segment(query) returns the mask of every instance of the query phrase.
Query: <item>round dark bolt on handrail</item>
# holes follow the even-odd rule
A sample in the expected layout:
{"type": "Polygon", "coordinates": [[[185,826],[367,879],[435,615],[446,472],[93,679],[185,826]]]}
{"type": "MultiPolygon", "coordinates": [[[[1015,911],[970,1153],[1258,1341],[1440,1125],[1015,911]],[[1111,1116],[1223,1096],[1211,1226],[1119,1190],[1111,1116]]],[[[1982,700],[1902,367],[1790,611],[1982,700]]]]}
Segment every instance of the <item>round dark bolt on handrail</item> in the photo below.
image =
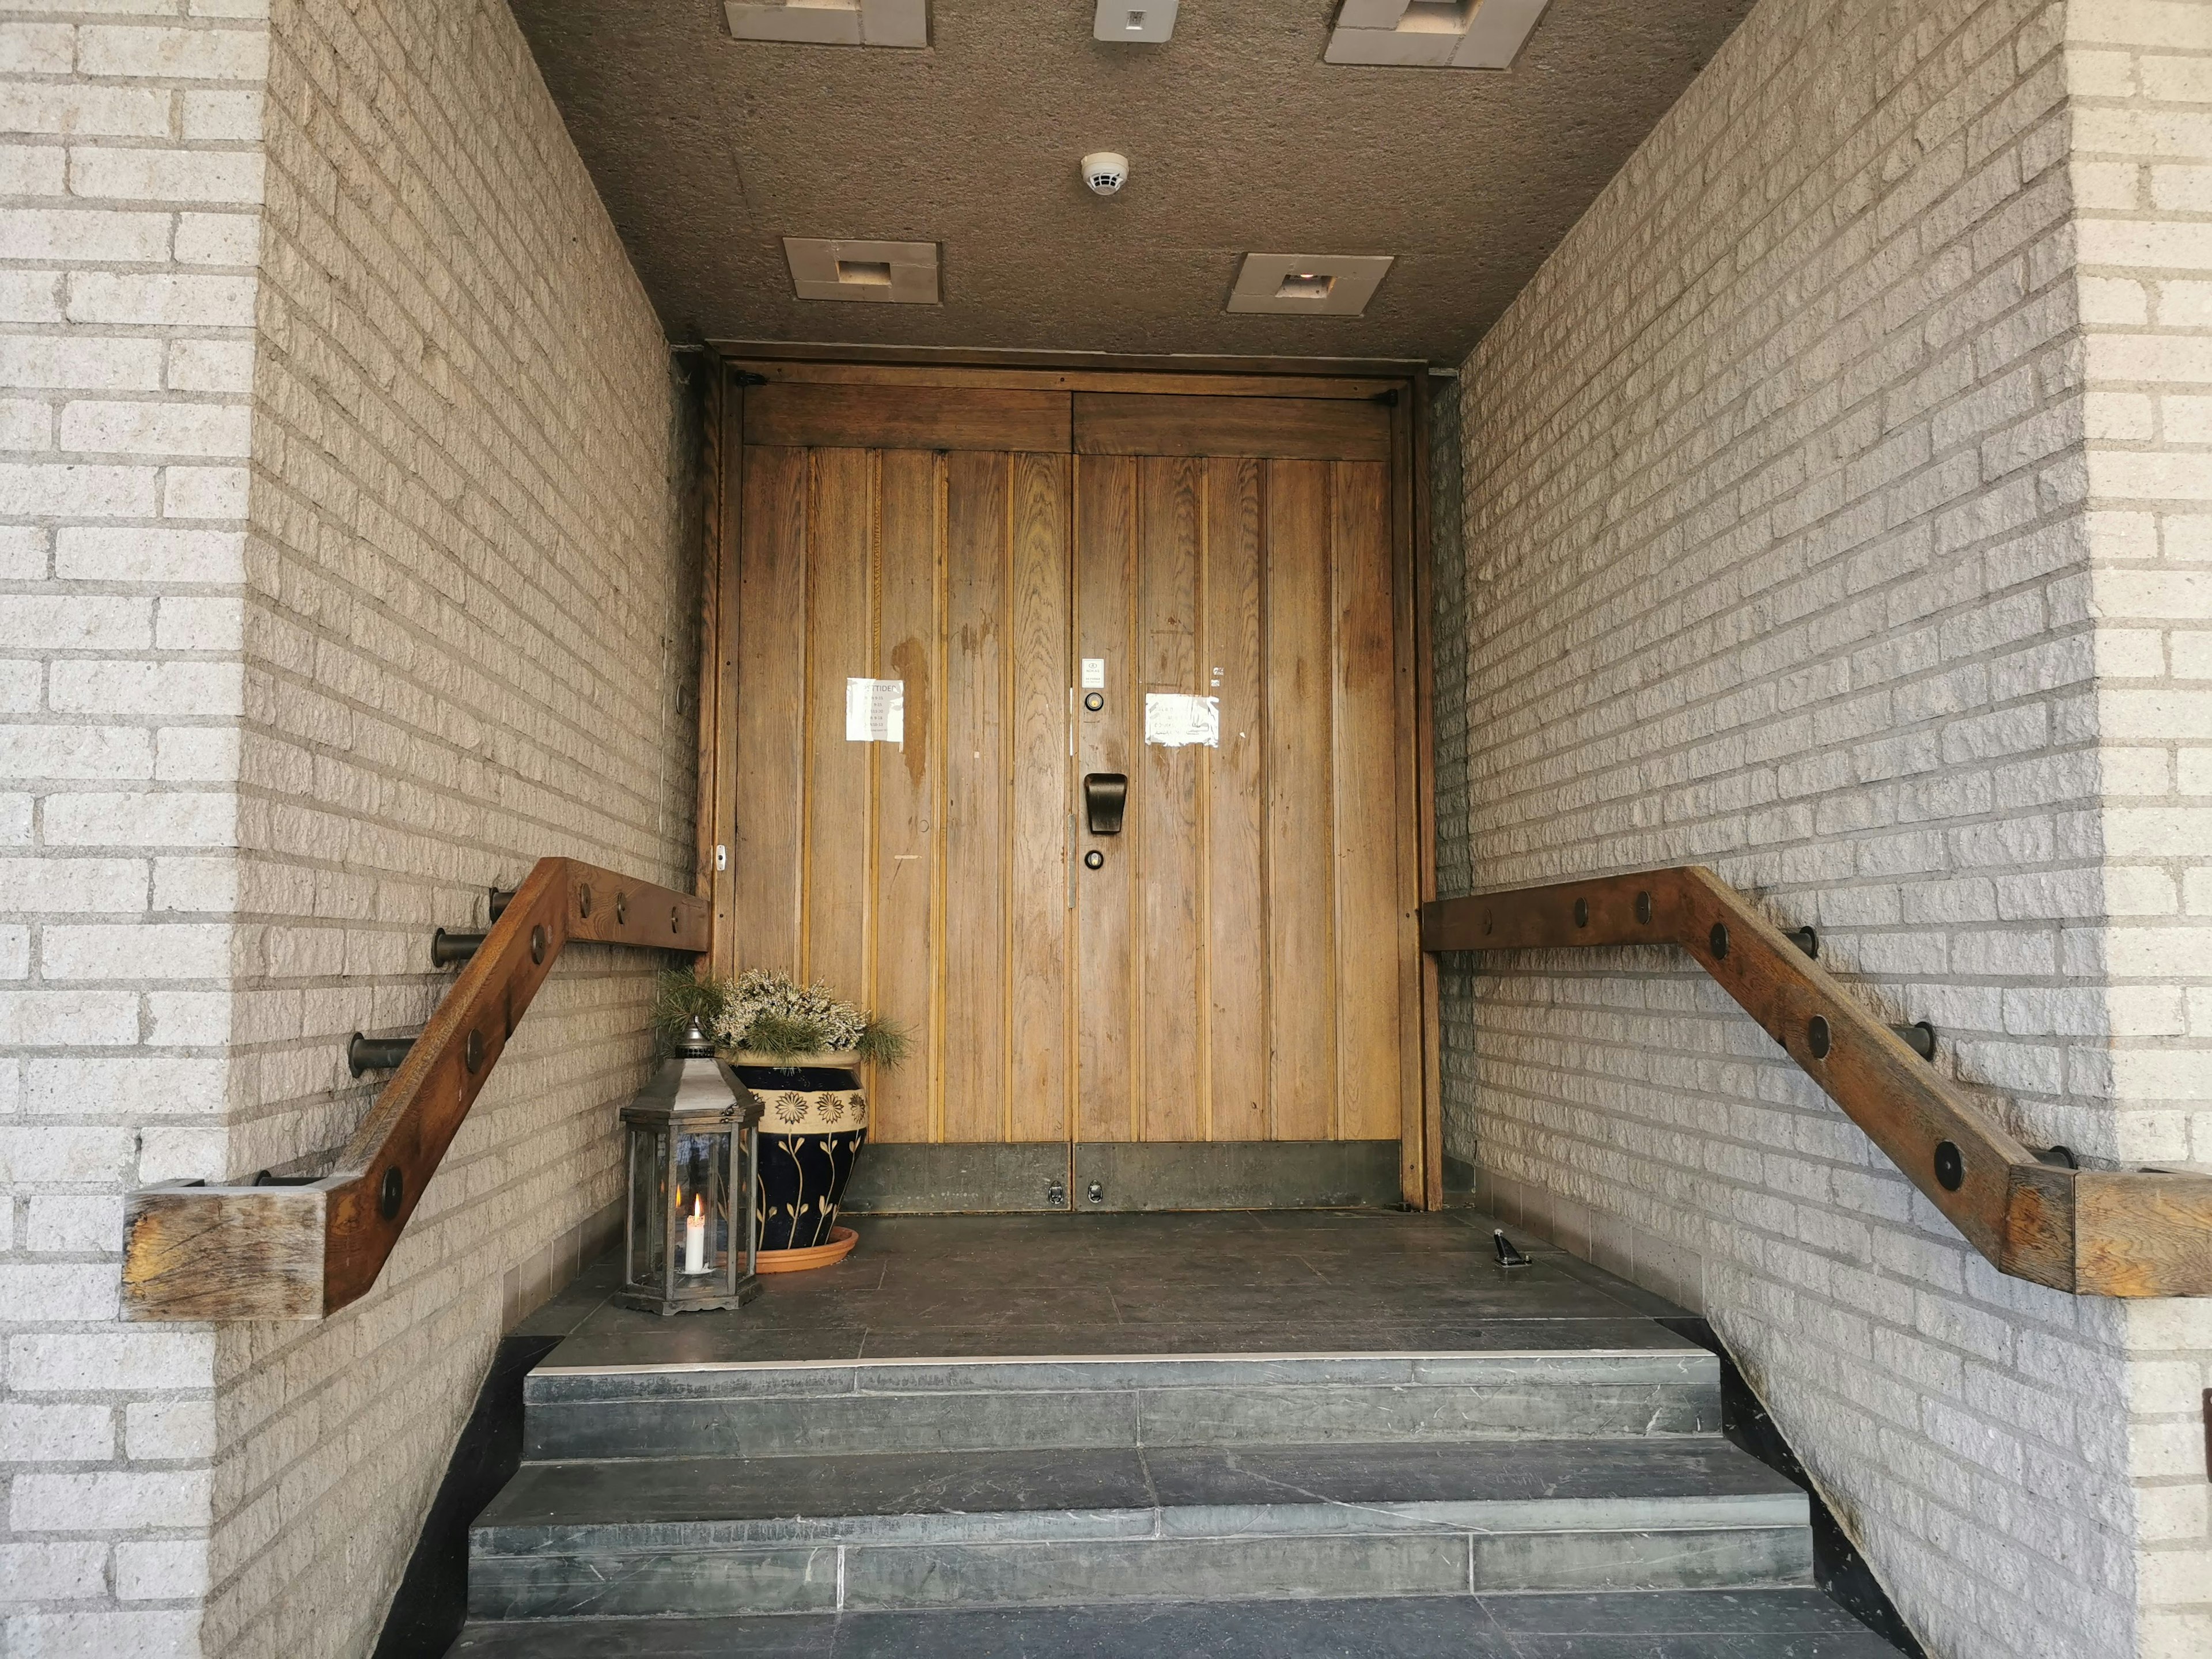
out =
{"type": "Polygon", "coordinates": [[[404,1189],[404,1178],[400,1170],[395,1165],[386,1168],[380,1185],[379,1210],[381,1218],[387,1221],[394,1219],[398,1216],[404,1189]]]}
{"type": "Polygon", "coordinates": [[[467,1071],[472,1073],[480,1069],[485,1058],[486,1044],[482,1031],[472,1030],[468,1033],[464,1044],[464,1061],[467,1071]]]}
{"type": "Polygon", "coordinates": [[[1936,1048],[1936,1033],[1935,1028],[1925,1020],[1911,1024],[1893,1024],[1889,1028],[1923,1059],[1933,1060],[1936,1048]]]}
{"type": "Polygon", "coordinates": [[[1585,927],[1589,925],[1589,913],[1587,899],[1578,898],[1573,903],[1573,921],[1577,927],[1585,927]]]}
{"type": "Polygon", "coordinates": [[[1708,941],[1711,954],[1717,960],[1725,959],[1729,952],[1729,932],[1724,923],[1715,922],[1710,931],[1708,941]]]}
{"type": "Polygon", "coordinates": [[[1817,959],[1819,956],[1819,938],[1815,929],[1808,925],[1785,933],[1784,937],[1796,945],[1809,958],[1817,959]]]}
{"type": "Polygon", "coordinates": [[[541,964],[544,962],[549,945],[549,936],[547,928],[542,924],[532,928],[530,944],[531,955],[533,964],[541,964]]]}
{"type": "Polygon", "coordinates": [[[452,933],[441,927],[434,933],[431,954],[434,966],[440,969],[467,963],[479,950],[487,936],[484,933],[452,933]]]}
{"type": "Polygon", "coordinates": [[[1808,1046],[1814,1059],[1826,1059],[1832,1050],[1832,1033],[1829,1023],[1823,1016],[1815,1015],[1809,1021],[1808,1030],[1808,1046]]]}
{"type": "Polygon", "coordinates": [[[1933,1163],[1935,1174],[1939,1183],[1947,1192],[1957,1192],[1962,1185],[1965,1178],[1965,1167],[1961,1152],[1955,1144],[1947,1139],[1939,1142],[1935,1149],[1933,1163]]]}
{"type": "Polygon", "coordinates": [[[415,1037],[371,1038],[356,1030],[350,1038],[346,1054],[350,1074],[357,1078],[368,1071],[395,1069],[403,1063],[414,1045],[415,1037]]]}
{"type": "Polygon", "coordinates": [[[1653,918],[1653,905],[1650,894],[1647,891],[1639,891],[1636,896],[1634,910],[1636,920],[1639,924],[1649,925],[1653,918]]]}

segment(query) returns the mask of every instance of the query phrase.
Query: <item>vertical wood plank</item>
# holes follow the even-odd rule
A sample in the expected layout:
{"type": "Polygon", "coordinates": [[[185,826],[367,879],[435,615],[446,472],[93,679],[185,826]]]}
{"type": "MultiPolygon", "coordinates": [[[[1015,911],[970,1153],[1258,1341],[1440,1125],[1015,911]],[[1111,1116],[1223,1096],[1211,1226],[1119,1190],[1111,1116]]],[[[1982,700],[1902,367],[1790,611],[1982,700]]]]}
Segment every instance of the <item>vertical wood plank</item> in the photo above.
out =
{"type": "Polygon", "coordinates": [[[1011,1014],[1010,1139],[1018,1141],[1062,1140],[1068,1135],[1067,1054],[1069,728],[1068,459],[1060,456],[1022,453],[1013,457],[1011,602],[1012,788],[1010,858],[1011,1014]]]}
{"type": "Polygon", "coordinates": [[[1407,1062],[1401,1102],[1401,1193],[1406,1201],[1433,1212],[1443,1206],[1440,995],[1437,963],[1420,949],[1419,906],[1436,896],[1432,544],[1428,446],[1431,401],[1419,381],[1408,385],[1393,425],[1393,544],[1395,565],[1401,770],[1401,848],[1411,868],[1401,863],[1400,954],[1407,1062]]]}
{"type": "Polygon", "coordinates": [[[1011,458],[1004,453],[957,452],[946,456],[945,659],[945,692],[944,983],[944,1139],[951,1142],[1000,1142],[1005,1138],[1007,1041],[1006,861],[1009,827],[1006,746],[1007,552],[1011,458]]]}
{"type": "MultiPolygon", "coordinates": [[[[1200,1065],[1199,776],[1206,749],[1146,744],[1140,748],[1141,787],[1136,791],[1134,832],[1139,928],[1136,963],[1142,1019],[1138,1028],[1141,1139],[1170,1141],[1201,1139],[1204,1075],[1200,1065]]],[[[1141,459],[1141,523],[1137,627],[1140,691],[1190,695],[1198,692],[1197,636],[1205,461],[1194,458],[1141,459]]]]}
{"type": "MultiPolygon", "coordinates": [[[[1142,787],[1132,752],[1141,732],[1141,692],[1138,690],[1130,628],[1135,582],[1137,462],[1131,459],[1079,457],[1075,461],[1076,656],[1106,662],[1103,710],[1079,713],[1079,777],[1094,772],[1130,775],[1133,796],[1142,787]]],[[[1077,869],[1079,946],[1077,1139],[1121,1142],[1135,1136],[1131,1035],[1139,1028],[1131,967],[1132,842],[1137,802],[1133,798],[1124,834],[1114,838],[1092,838],[1079,820],[1074,848],[1103,854],[1101,870],[1077,869]]]]}
{"type": "Polygon", "coordinates": [[[878,641],[875,675],[904,681],[904,744],[900,749],[880,748],[876,757],[877,826],[872,1007],[904,1024],[915,1046],[905,1065],[871,1080],[871,1138],[887,1142],[926,1142],[931,1136],[931,1101],[943,1058],[932,1042],[935,1015],[932,924],[938,863],[934,805],[942,757],[936,742],[939,459],[931,452],[892,451],[881,453],[878,641]]]}
{"type": "Polygon", "coordinates": [[[872,574],[874,513],[872,457],[861,448],[826,448],[814,451],[807,549],[807,784],[803,804],[805,854],[801,979],[823,982],[848,998],[866,981],[872,744],[848,742],[845,728],[846,682],[850,676],[872,676],[872,574]]]}
{"type": "Polygon", "coordinates": [[[800,808],[803,776],[805,613],[805,550],[809,465],[806,451],[762,447],[747,451],[736,647],[740,684],[738,709],[734,925],[738,965],[796,969],[799,964],[800,808]]]}
{"type": "Polygon", "coordinates": [[[1266,637],[1267,688],[1266,793],[1270,1103],[1273,1139],[1325,1139],[1334,1134],[1336,958],[1334,937],[1334,802],[1331,787],[1332,682],[1329,463],[1281,460],[1267,464],[1267,565],[1266,637]]]}
{"type": "Polygon", "coordinates": [[[740,392],[724,367],[716,364],[709,380],[702,461],[707,480],[707,541],[703,574],[700,690],[698,891],[710,897],[712,910],[709,970],[724,976],[734,971],[737,951],[734,872],[738,684],[736,646],[738,627],[738,543],[744,450],[737,437],[740,392]],[[715,848],[724,849],[718,869],[715,848]]]}
{"type": "Polygon", "coordinates": [[[1395,672],[1389,467],[1377,462],[1334,465],[1333,527],[1335,878],[1339,1038],[1338,1133],[1343,1139],[1399,1139],[1402,1063],[1400,950],[1397,684],[1395,672]]]}
{"type": "Polygon", "coordinates": [[[1210,1082],[1206,1138],[1243,1142],[1267,1139],[1263,775],[1267,731],[1262,625],[1261,461],[1238,459],[1207,462],[1206,554],[1201,626],[1200,692],[1220,699],[1221,748],[1202,752],[1205,764],[1205,928],[1206,1066],[1210,1082]]]}

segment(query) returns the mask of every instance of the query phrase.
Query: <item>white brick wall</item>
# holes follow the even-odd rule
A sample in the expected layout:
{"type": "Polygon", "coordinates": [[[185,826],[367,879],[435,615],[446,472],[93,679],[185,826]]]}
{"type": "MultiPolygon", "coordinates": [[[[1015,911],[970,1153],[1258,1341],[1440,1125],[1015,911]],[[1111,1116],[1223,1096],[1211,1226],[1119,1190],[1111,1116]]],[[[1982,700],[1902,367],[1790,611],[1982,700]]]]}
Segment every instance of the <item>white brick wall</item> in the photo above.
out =
{"type": "Polygon", "coordinates": [[[645,962],[609,951],[562,965],[516,1038],[374,1296],[326,1326],[193,1328],[115,1323],[122,1191],[168,1176],[236,1175],[316,1156],[344,1139],[371,1094],[343,1073],[344,1036],[419,1024],[447,978],[428,972],[428,930],[482,921],[484,888],[559,852],[688,885],[696,580],[687,420],[657,325],[501,0],[10,0],[0,11],[0,1650],[11,1654],[366,1654],[501,1322],[573,1267],[615,1196],[612,1103],[636,1086],[645,962]]]}
{"type": "MultiPolygon", "coordinates": [[[[2186,896],[2206,881],[2203,678],[2204,459],[2187,395],[2212,390],[2197,288],[2196,208],[2161,205],[2154,155],[2212,155],[2182,112],[2206,88],[2173,61],[2204,50],[2209,7],[2098,0],[1765,0],[1464,366],[1468,793],[1464,855],[1485,887],[1677,861],[1708,861],[1788,923],[1819,926],[1824,956],[1894,1018],[1930,1018],[1945,1036],[1938,1063],[2032,1145],[2064,1140],[2094,1160],[2205,1158],[2204,934],[2186,896]],[[2137,270],[2131,298],[2097,259],[2106,246],[2175,281],[2165,312],[2137,270]],[[2123,179],[2096,145],[2134,157],[2123,179]]],[[[1492,961],[1448,1036],[1450,1141],[1507,1213],[1708,1313],[1732,1343],[1932,1653],[1964,1658],[2205,1652],[2204,1309],[2078,1301],[1996,1276],[1749,1022],[1679,957],[1618,953],[1492,961]]]]}
{"type": "Polygon", "coordinates": [[[116,1324],[121,1190],[170,1171],[167,1148],[180,1135],[221,1139],[229,1098],[222,1024],[183,1018],[183,999],[224,997],[235,944],[232,919],[194,872],[228,870],[240,815],[234,768],[205,763],[226,747],[244,708],[237,634],[260,161],[251,130],[205,128],[194,112],[214,100],[256,107],[266,29],[249,6],[118,0],[98,5],[12,0],[0,20],[0,1650],[13,1654],[191,1652],[210,1514],[213,1344],[207,1333],[116,1324]]]}
{"type": "MultiPolygon", "coordinates": [[[[272,8],[252,498],[242,634],[246,671],[235,1062],[254,1082],[235,1103],[225,1157],[234,1170],[284,1163],[342,1139],[368,1098],[343,1073],[346,1034],[413,1028],[447,979],[427,974],[429,928],[481,922],[486,886],[513,884],[536,855],[569,854],[687,890],[691,883],[697,563],[686,507],[693,467],[662,332],[502,0],[282,0],[272,8]]],[[[509,1271],[531,1279],[617,1199],[615,1103],[642,1081],[642,998],[657,958],[596,950],[556,970],[423,1199],[375,1294],[322,1327],[221,1331],[207,1646],[237,1659],[368,1652],[509,1306],[509,1271]]]]}
{"type": "MultiPolygon", "coordinates": [[[[2084,363],[2089,607],[2094,617],[2106,921],[2068,940],[2071,969],[2102,986],[2102,1001],[2067,1030],[2087,1039],[2069,1058],[2083,1093],[2109,1103],[2125,1158],[2212,1165],[2212,2],[2075,0],[2068,17],[2067,49],[2084,363]]],[[[2205,1481],[2203,1399],[2212,1384],[2212,1304],[2133,1307],[2127,1322],[2132,1471],[2136,1483],[2141,1651],[2161,1659],[2212,1653],[2212,1487],[2205,1481]]]]}

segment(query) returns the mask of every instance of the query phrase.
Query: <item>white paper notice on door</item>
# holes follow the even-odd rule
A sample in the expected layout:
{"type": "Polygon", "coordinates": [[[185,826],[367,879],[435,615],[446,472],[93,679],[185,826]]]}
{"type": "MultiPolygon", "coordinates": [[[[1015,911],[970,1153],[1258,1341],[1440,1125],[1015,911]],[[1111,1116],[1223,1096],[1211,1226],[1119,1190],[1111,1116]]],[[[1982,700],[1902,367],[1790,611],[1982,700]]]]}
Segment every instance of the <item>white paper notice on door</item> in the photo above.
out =
{"type": "Polygon", "coordinates": [[[903,680],[848,678],[847,694],[847,736],[848,742],[883,742],[903,745],[903,680]]]}
{"type": "Polygon", "coordinates": [[[1177,694],[1146,693],[1144,738],[1148,744],[1171,747],[1198,745],[1219,747],[1219,702],[1217,697],[1177,694]]]}

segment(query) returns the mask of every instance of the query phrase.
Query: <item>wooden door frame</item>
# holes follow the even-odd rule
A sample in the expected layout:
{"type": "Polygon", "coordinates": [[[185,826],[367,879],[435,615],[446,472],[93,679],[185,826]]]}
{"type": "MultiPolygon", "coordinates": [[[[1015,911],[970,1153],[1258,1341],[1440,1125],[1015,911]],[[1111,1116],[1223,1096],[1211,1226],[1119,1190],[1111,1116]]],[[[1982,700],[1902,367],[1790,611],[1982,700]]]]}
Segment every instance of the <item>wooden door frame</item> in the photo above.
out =
{"type": "Polygon", "coordinates": [[[1393,607],[1399,738],[1401,1081],[1401,1188],[1406,1203],[1434,1210],[1443,1206],[1439,995],[1436,963],[1419,950],[1419,906],[1436,896],[1431,544],[1428,492],[1428,392],[1424,363],[1331,360],[1171,359],[1025,353],[960,352],[755,343],[716,343],[707,349],[700,484],[703,526],[696,890],[712,902],[712,970],[727,974],[736,968],[735,888],[729,848],[716,839],[716,826],[734,822],[738,788],[729,746],[736,732],[738,580],[745,385],[783,381],[1363,399],[1392,398],[1393,607]]]}

